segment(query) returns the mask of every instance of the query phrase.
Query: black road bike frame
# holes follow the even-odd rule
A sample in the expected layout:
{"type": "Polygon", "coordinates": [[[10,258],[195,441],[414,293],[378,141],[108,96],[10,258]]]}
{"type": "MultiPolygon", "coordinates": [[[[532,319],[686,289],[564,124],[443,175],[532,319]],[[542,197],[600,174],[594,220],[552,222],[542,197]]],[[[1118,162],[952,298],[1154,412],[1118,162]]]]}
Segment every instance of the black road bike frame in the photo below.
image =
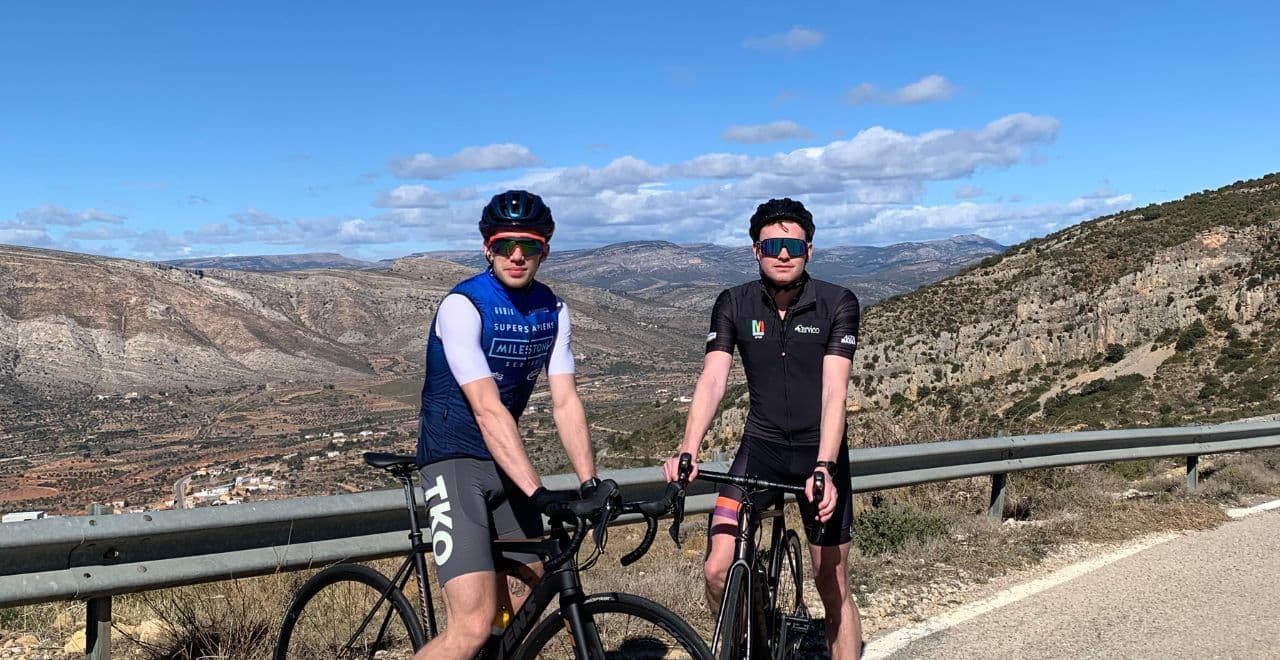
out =
{"type": "MultiPolygon", "coordinates": [[[[783,513],[784,495],[789,494],[798,497],[805,497],[805,487],[721,472],[699,471],[697,477],[714,483],[734,485],[743,490],[744,494],[738,513],[738,526],[735,542],[734,559],[726,571],[726,587],[717,617],[711,647],[714,651],[720,648],[724,636],[733,632],[723,630],[726,609],[738,605],[729,602],[728,577],[741,565],[746,576],[744,595],[746,599],[746,633],[743,647],[750,658],[761,642],[757,638],[761,632],[768,633],[771,626],[786,626],[786,621],[766,621],[765,608],[775,604],[781,573],[784,550],[783,542],[787,529],[783,513]],[[769,552],[769,563],[765,576],[765,584],[761,585],[754,569],[757,551],[756,535],[761,525],[767,521],[771,521],[769,552]],[[761,495],[773,495],[770,502],[757,509],[756,500],[761,495]]],[[[814,500],[821,503],[826,485],[824,475],[815,472],[814,500]]],[[[685,483],[688,473],[686,455],[681,455],[680,480],[685,483]]],[[[769,649],[775,658],[782,656],[781,649],[769,649]]],[[[815,520],[812,524],[822,524],[815,520]]],[[[786,639],[780,635],[777,639],[786,639]]]]}
{"type": "MultiPolygon", "coordinates": [[[[586,597],[581,585],[575,554],[589,532],[585,516],[566,509],[562,515],[552,515],[550,535],[539,540],[494,540],[494,555],[500,564],[513,564],[501,557],[503,552],[534,553],[544,557],[545,574],[500,635],[491,636],[478,658],[510,658],[558,596],[560,609],[572,633],[576,655],[585,658],[604,657],[603,647],[592,618],[584,615],[583,607],[586,597]],[[574,531],[571,536],[565,529],[565,523],[573,523],[574,531]]],[[[416,471],[415,457],[367,453],[365,462],[387,470],[401,482],[409,515],[411,548],[390,581],[390,587],[382,593],[357,630],[363,630],[395,589],[403,592],[411,576],[416,579],[420,600],[419,617],[426,641],[438,635],[425,557],[433,548],[423,540],[413,483],[413,475],[416,471]]],[[[592,498],[575,504],[574,511],[601,511],[593,533],[598,547],[610,518],[626,513],[643,515],[648,526],[641,544],[620,560],[625,567],[647,553],[656,533],[656,518],[670,510],[683,491],[678,486],[671,485],[662,499],[650,502],[615,503],[617,487],[612,481],[605,481],[592,498]]],[[[393,613],[390,609],[381,625],[385,631],[393,613]]]]}

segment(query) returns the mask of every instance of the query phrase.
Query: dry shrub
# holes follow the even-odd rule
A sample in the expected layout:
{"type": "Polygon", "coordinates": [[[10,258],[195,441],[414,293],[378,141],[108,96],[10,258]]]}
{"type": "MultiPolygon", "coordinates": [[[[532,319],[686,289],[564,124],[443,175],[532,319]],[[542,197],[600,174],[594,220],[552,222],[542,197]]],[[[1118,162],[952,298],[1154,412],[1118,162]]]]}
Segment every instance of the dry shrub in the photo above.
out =
{"type": "Polygon", "coordinates": [[[1280,474],[1257,462],[1241,462],[1228,465],[1220,470],[1214,475],[1214,479],[1221,479],[1230,485],[1232,491],[1238,494],[1264,494],[1271,493],[1280,482],[1280,474]]]}
{"type": "Polygon", "coordinates": [[[146,660],[205,660],[264,657],[270,657],[282,614],[301,577],[295,574],[279,574],[264,577],[225,581],[140,594],[120,599],[121,605],[114,618],[120,623],[129,620],[158,622],[162,633],[158,639],[131,638],[132,645],[146,660]]]}

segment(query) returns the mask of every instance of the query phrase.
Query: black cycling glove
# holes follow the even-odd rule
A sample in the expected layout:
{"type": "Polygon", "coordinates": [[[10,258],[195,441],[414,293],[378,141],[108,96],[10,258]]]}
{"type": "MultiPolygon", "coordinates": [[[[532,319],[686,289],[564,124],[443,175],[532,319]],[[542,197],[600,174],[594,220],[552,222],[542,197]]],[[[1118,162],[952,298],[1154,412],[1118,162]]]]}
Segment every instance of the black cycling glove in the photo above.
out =
{"type": "Polygon", "coordinates": [[[530,499],[540,512],[549,515],[555,511],[562,509],[568,504],[580,500],[578,494],[570,490],[560,490],[552,491],[544,487],[540,487],[530,495],[530,499]]]}

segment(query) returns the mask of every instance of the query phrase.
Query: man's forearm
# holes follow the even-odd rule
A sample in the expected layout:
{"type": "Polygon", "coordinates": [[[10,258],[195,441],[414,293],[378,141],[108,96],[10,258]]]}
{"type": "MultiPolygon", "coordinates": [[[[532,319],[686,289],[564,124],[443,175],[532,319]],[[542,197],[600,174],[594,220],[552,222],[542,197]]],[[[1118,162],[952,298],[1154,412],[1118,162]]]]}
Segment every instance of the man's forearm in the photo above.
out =
{"type": "Polygon", "coordinates": [[[518,488],[527,495],[541,487],[542,483],[525,450],[515,421],[505,409],[499,410],[476,411],[476,420],[486,444],[496,463],[518,488]]]}
{"type": "Polygon", "coordinates": [[[847,358],[836,356],[825,356],[823,362],[823,375],[818,460],[835,461],[844,438],[845,428],[846,401],[851,361],[847,358]]]}
{"type": "Polygon", "coordinates": [[[845,415],[844,396],[824,391],[823,396],[820,424],[818,460],[825,461],[835,461],[844,437],[845,415]]]}
{"type": "Polygon", "coordinates": [[[593,449],[591,445],[584,407],[580,399],[576,396],[558,406],[553,406],[553,417],[567,456],[579,481],[586,481],[596,475],[593,449]]]}

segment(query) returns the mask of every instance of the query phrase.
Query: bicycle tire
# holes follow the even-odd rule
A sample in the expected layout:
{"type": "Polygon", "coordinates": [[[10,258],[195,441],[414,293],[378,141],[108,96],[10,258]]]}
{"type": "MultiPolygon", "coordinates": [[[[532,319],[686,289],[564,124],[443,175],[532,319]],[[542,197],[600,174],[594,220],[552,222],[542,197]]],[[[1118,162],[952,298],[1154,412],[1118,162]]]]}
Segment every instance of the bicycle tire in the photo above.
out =
{"type": "Polygon", "coordinates": [[[743,660],[747,658],[747,630],[749,623],[748,602],[746,588],[749,568],[744,564],[736,564],[731,567],[727,577],[718,629],[720,633],[715,656],[718,660],[743,660]]]}
{"type": "MultiPolygon", "coordinates": [[[[594,622],[604,644],[606,659],[688,658],[692,660],[709,660],[712,656],[700,636],[681,618],[660,604],[639,596],[625,593],[600,593],[588,597],[582,605],[583,615],[594,622]]],[[[561,659],[574,657],[572,637],[567,630],[564,618],[558,609],[540,622],[514,654],[514,660],[561,659]]]]}
{"type": "Polygon", "coordinates": [[[779,548],[770,550],[771,560],[774,552],[782,552],[777,583],[771,594],[771,601],[769,611],[771,644],[775,657],[787,657],[789,651],[782,649],[784,645],[783,632],[786,626],[785,617],[796,614],[803,606],[803,563],[799,538],[795,530],[787,529],[779,548]]]}
{"type": "Polygon", "coordinates": [[[425,636],[415,610],[401,591],[393,587],[389,579],[372,568],[357,564],[338,564],[327,568],[313,576],[298,589],[284,616],[273,656],[274,660],[299,660],[317,658],[373,658],[376,652],[380,658],[411,658],[414,652],[425,643],[425,636]],[[363,627],[359,625],[377,604],[378,609],[363,627]],[[379,602],[383,592],[389,595],[379,602]]]}

